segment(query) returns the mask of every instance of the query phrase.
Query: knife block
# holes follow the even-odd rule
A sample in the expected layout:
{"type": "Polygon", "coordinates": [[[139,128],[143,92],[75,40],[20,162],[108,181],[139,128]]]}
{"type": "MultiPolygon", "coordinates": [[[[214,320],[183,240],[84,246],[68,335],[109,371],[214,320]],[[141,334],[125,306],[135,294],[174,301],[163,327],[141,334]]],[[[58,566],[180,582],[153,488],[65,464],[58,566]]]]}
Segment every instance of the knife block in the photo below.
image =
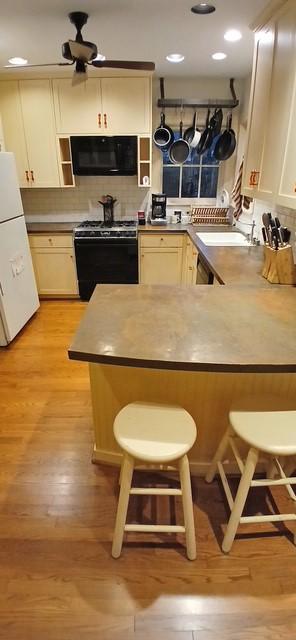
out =
{"type": "Polygon", "coordinates": [[[266,245],[264,246],[264,263],[262,272],[262,276],[267,279],[271,283],[292,285],[296,284],[296,267],[294,263],[293,254],[291,246],[287,245],[276,250],[266,245]]]}

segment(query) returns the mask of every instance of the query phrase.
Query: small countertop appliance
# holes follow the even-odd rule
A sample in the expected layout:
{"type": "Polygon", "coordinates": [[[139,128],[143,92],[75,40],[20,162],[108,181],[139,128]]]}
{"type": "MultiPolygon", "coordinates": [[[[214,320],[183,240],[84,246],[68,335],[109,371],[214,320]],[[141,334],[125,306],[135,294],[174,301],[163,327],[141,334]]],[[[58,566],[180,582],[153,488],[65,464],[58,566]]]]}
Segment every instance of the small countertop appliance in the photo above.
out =
{"type": "Polygon", "coordinates": [[[152,205],[150,221],[152,225],[162,225],[167,223],[166,216],[166,202],[167,198],[165,194],[152,194],[152,205]]]}

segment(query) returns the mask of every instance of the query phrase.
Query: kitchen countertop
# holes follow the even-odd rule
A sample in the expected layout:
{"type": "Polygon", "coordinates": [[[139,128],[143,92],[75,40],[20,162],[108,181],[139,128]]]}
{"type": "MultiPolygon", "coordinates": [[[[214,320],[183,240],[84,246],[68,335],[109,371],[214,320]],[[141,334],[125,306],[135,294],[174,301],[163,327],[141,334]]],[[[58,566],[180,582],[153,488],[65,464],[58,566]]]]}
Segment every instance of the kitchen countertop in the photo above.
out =
{"type": "Polygon", "coordinates": [[[69,351],[70,359],[99,363],[161,369],[225,372],[296,372],[296,291],[291,287],[274,288],[201,286],[192,287],[157,285],[100,285],[95,290],[69,351]]]}

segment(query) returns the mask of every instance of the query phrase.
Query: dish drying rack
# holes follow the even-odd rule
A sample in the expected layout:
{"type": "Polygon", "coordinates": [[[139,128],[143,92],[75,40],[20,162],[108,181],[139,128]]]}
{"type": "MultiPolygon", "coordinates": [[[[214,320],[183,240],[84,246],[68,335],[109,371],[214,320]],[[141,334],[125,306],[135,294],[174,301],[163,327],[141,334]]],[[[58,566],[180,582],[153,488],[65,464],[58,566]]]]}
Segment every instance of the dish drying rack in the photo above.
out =
{"type": "Polygon", "coordinates": [[[224,225],[229,224],[228,214],[229,212],[229,208],[205,207],[192,207],[191,212],[191,223],[194,225],[206,225],[210,224],[215,225],[224,225]]]}

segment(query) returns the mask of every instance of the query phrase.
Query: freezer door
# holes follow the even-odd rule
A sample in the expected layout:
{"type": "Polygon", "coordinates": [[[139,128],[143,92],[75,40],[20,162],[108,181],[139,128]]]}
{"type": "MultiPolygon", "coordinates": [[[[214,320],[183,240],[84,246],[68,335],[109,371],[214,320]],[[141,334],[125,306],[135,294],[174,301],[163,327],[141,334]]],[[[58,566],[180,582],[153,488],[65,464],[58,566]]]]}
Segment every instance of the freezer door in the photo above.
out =
{"type": "Polygon", "coordinates": [[[0,223],[7,220],[23,215],[23,210],[17,174],[14,155],[10,152],[0,152],[0,195],[1,193],[0,202],[0,223]]]}
{"type": "Polygon", "coordinates": [[[25,223],[23,216],[4,223],[0,224],[0,313],[7,341],[10,342],[39,307],[39,302],[32,263],[25,223]]]}

